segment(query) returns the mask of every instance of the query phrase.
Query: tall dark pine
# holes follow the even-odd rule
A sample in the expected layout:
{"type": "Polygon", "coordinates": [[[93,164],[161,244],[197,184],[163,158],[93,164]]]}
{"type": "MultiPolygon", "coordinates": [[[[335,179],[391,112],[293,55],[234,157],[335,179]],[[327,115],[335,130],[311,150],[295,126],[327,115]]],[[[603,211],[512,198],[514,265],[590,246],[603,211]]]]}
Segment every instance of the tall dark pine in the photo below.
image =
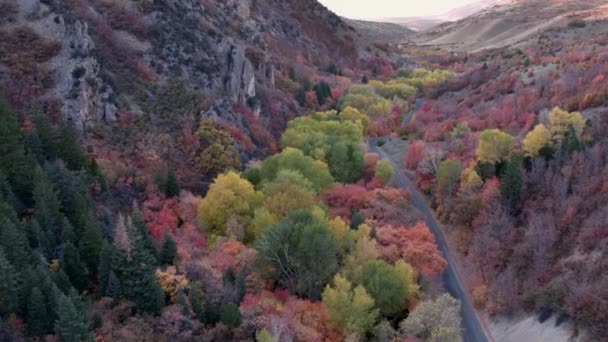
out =
{"type": "Polygon", "coordinates": [[[26,154],[22,139],[23,139],[19,124],[15,116],[9,109],[3,97],[0,94],[0,169],[9,180],[16,194],[23,199],[29,199],[32,186],[33,159],[26,154]]]}
{"type": "Polygon", "coordinates": [[[0,250],[0,317],[14,312],[18,305],[17,298],[17,291],[16,286],[17,286],[15,274],[16,274],[15,270],[13,266],[6,257],[3,249],[1,247],[0,250]]]}
{"type": "Polygon", "coordinates": [[[63,221],[63,215],[61,211],[61,205],[57,193],[47,176],[41,168],[35,169],[34,188],[35,215],[33,215],[44,232],[50,232],[54,239],[54,244],[61,240],[61,236],[63,221]]]}
{"type": "Polygon", "coordinates": [[[65,246],[64,254],[63,259],[63,264],[65,271],[74,287],[81,291],[85,289],[86,285],[86,271],[83,266],[80,257],[78,250],[70,241],[65,246]]]}
{"type": "Polygon", "coordinates": [[[65,120],[59,127],[59,140],[56,147],[57,157],[63,159],[67,167],[71,170],[82,170],[86,165],[87,159],[79,141],[75,131],[65,120]]]}
{"type": "Polygon", "coordinates": [[[112,246],[108,242],[104,241],[102,247],[99,258],[98,273],[97,275],[98,279],[98,288],[97,295],[100,297],[106,296],[107,288],[112,265],[111,266],[113,252],[115,252],[112,246]]]}
{"type": "Polygon", "coordinates": [[[88,340],[90,336],[82,313],[78,311],[72,300],[68,296],[61,294],[58,300],[57,315],[58,317],[54,325],[54,331],[62,341],[69,342],[79,342],[88,340]]]}
{"type": "Polygon", "coordinates": [[[95,217],[93,213],[90,214],[86,220],[84,232],[79,244],[80,253],[82,260],[86,265],[89,271],[94,273],[97,272],[102,244],[102,234],[95,217]]]}
{"type": "Polygon", "coordinates": [[[166,197],[171,198],[179,195],[180,191],[180,188],[177,181],[177,178],[173,169],[171,168],[168,173],[165,184],[165,189],[164,189],[166,197]]]}
{"type": "Polygon", "coordinates": [[[160,256],[160,262],[164,265],[172,265],[176,256],[177,250],[176,243],[168,232],[165,235],[164,242],[161,249],[160,256]]]}
{"type": "Polygon", "coordinates": [[[127,299],[135,302],[139,311],[151,313],[158,313],[164,305],[164,293],[158,284],[154,273],[156,264],[156,260],[145,246],[143,236],[131,224],[126,228],[129,233],[129,243],[131,247],[131,252],[127,255],[124,250],[114,254],[112,260],[112,269],[117,275],[121,283],[123,296],[127,299]]]}
{"type": "Polygon", "coordinates": [[[28,303],[26,320],[27,326],[27,330],[30,336],[35,337],[45,336],[48,331],[48,313],[46,307],[45,298],[39,287],[34,287],[31,292],[28,303]]]}

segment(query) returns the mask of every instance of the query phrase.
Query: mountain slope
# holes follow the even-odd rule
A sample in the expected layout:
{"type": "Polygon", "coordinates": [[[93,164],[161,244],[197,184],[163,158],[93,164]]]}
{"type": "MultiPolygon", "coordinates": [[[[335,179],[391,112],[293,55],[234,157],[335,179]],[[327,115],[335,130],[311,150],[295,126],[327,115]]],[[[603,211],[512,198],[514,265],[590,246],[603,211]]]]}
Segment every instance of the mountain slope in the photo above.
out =
{"type": "Polygon", "coordinates": [[[416,31],[396,23],[390,23],[370,21],[347,19],[343,19],[369,42],[381,42],[400,41],[409,36],[413,35],[416,31]]]}
{"type": "Polygon", "coordinates": [[[417,44],[439,46],[453,50],[472,51],[513,45],[527,41],[550,29],[557,29],[564,28],[576,20],[594,21],[598,16],[607,10],[601,6],[607,4],[604,0],[574,1],[554,0],[550,1],[532,0],[528,1],[516,0],[507,0],[473,15],[453,23],[446,23],[413,37],[411,41],[417,44]]]}

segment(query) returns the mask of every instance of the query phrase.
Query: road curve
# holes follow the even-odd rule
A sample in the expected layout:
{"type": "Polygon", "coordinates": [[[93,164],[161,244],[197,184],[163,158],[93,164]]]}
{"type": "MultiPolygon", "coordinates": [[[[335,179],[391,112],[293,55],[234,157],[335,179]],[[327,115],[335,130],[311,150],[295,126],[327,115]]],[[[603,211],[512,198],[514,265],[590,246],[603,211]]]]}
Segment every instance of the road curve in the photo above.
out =
{"type": "MultiPolygon", "coordinates": [[[[462,337],[464,342],[487,342],[488,339],[476,314],[469,298],[455,269],[454,262],[450,254],[446,240],[432,211],[428,206],[423,196],[418,190],[416,186],[386,155],[377,145],[377,138],[368,138],[369,151],[376,153],[383,159],[389,161],[395,172],[395,182],[401,188],[409,190],[411,194],[411,202],[412,206],[419,210],[423,216],[426,223],[434,235],[439,249],[448,263],[446,270],[441,275],[443,286],[450,295],[459,300],[461,304],[462,329],[462,337]]],[[[424,103],[424,99],[418,99],[414,108],[404,119],[404,123],[409,123],[414,115],[424,103]]]]}

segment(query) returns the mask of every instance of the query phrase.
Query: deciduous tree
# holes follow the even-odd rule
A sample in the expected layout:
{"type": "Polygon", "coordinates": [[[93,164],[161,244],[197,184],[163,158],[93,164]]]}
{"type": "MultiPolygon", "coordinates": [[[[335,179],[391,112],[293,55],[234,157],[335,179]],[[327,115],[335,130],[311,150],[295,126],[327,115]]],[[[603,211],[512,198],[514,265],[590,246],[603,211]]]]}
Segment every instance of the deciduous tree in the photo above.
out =
{"type": "Polygon", "coordinates": [[[491,164],[496,164],[507,157],[511,148],[513,141],[512,136],[497,129],[484,130],[479,135],[479,145],[476,152],[479,161],[491,164]]]}

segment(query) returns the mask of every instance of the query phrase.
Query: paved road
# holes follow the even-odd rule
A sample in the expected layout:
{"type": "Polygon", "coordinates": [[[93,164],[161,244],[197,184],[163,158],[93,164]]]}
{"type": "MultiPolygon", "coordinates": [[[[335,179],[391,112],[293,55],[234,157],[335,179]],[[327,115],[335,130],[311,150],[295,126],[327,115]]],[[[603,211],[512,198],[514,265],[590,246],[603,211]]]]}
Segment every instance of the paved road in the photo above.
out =
{"type": "MultiPolygon", "coordinates": [[[[388,160],[391,164],[395,172],[395,181],[398,186],[411,191],[411,204],[421,212],[428,226],[435,236],[438,246],[444,257],[448,262],[448,266],[441,276],[444,287],[450,295],[460,300],[463,331],[462,332],[463,342],[487,342],[487,338],[477,316],[455,269],[454,262],[449,252],[448,246],[439,225],[434,216],[432,211],[428,206],[423,196],[418,190],[416,186],[385,154],[377,145],[377,138],[368,139],[369,150],[378,154],[384,159],[388,160]]],[[[404,119],[405,124],[409,123],[414,115],[424,103],[424,99],[418,99],[412,111],[404,119]]]]}

